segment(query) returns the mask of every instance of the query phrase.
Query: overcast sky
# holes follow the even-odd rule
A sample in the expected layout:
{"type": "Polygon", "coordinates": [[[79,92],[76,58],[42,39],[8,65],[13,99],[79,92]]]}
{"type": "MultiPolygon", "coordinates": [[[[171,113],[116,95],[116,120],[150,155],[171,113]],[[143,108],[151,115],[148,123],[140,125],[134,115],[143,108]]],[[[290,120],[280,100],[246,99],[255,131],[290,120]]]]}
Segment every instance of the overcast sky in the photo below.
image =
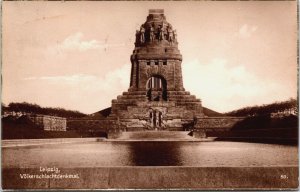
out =
{"type": "Polygon", "coordinates": [[[204,106],[220,112],[230,111],[244,106],[265,104],[288,99],[297,95],[297,21],[296,1],[236,1],[222,1],[144,2],[96,2],[92,1],[50,2],[43,1],[35,2],[14,2],[4,1],[3,6],[3,28],[2,99],[4,103],[25,101],[38,104],[46,107],[62,107],[67,109],[78,110],[85,113],[93,113],[111,105],[111,100],[129,89],[130,69],[130,56],[134,48],[135,31],[144,23],[148,14],[148,10],[153,8],[164,9],[167,19],[177,31],[180,52],[183,56],[182,65],[184,88],[201,99],[204,106]]]}

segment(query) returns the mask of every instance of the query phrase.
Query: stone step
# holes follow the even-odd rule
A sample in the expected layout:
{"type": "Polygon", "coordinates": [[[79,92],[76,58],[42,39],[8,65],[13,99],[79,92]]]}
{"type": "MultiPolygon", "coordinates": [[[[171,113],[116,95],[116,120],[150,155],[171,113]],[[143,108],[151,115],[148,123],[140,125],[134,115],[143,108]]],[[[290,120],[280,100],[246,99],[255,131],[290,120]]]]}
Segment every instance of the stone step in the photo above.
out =
{"type": "Polygon", "coordinates": [[[170,94],[169,99],[196,99],[196,96],[194,95],[171,95],[170,94]]]}
{"type": "Polygon", "coordinates": [[[144,102],[140,101],[137,101],[137,106],[142,107],[175,107],[175,102],[173,101],[148,101],[144,102]]]}
{"type": "Polygon", "coordinates": [[[175,101],[177,103],[197,103],[202,101],[199,99],[186,99],[188,98],[180,99],[171,98],[168,100],[173,101],[175,101]]]}
{"type": "Polygon", "coordinates": [[[138,100],[135,99],[115,99],[117,100],[113,100],[112,103],[114,105],[136,105],[136,101],[138,100]]]}
{"type": "Polygon", "coordinates": [[[198,99],[191,99],[193,98],[189,99],[185,98],[186,99],[178,99],[170,98],[169,101],[174,101],[177,103],[181,102],[179,103],[188,102],[200,102],[200,100],[198,99]]]}
{"type": "Polygon", "coordinates": [[[177,103],[175,104],[183,105],[188,104],[186,105],[190,104],[194,105],[197,104],[201,105],[201,102],[198,100],[190,100],[192,101],[186,100],[179,100],[175,102],[177,103]]]}
{"type": "Polygon", "coordinates": [[[170,95],[190,95],[190,92],[188,91],[168,91],[167,94],[170,95]]]}
{"type": "Polygon", "coordinates": [[[127,103],[123,102],[125,103],[115,102],[113,102],[112,105],[112,112],[116,112],[116,110],[127,110],[127,107],[130,105],[135,105],[135,103],[131,103],[125,102],[127,103]]]}
{"type": "Polygon", "coordinates": [[[141,99],[146,100],[147,99],[146,95],[121,95],[117,96],[118,101],[120,99],[141,99]]]}
{"type": "Polygon", "coordinates": [[[121,136],[117,139],[122,140],[157,140],[161,139],[172,140],[191,140],[195,139],[193,137],[188,135],[190,133],[187,131],[134,131],[130,132],[122,132],[121,136]]]}
{"type": "Polygon", "coordinates": [[[146,91],[132,91],[128,92],[123,92],[123,95],[145,95],[146,93],[146,91]]]}

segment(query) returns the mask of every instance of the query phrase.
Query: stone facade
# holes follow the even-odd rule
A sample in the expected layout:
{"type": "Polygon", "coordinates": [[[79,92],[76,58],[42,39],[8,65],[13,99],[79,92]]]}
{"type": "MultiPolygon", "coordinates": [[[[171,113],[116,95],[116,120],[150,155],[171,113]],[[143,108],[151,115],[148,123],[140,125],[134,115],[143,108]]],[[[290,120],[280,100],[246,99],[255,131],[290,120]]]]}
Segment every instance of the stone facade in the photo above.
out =
{"type": "Polygon", "coordinates": [[[203,117],[203,111],[201,101],[184,89],[182,75],[182,67],[181,69],[182,56],[178,48],[177,35],[171,24],[167,22],[163,10],[156,9],[154,10],[149,10],[149,15],[145,23],[141,25],[140,30],[136,32],[136,37],[135,48],[131,57],[131,67],[130,86],[127,92],[125,92],[112,101],[112,111],[108,118],[120,122],[116,124],[128,130],[183,130],[183,125],[193,121],[193,119],[203,117]]]}
{"type": "Polygon", "coordinates": [[[202,118],[199,118],[195,124],[194,128],[197,129],[224,129],[229,130],[234,127],[237,123],[242,121],[246,118],[244,117],[206,117],[202,118]]]}
{"type": "Polygon", "coordinates": [[[202,118],[198,118],[194,124],[193,129],[193,136],[196,137],[202,138],[207,137],[207,133],[212,132],[230,132],[235,125],[245,119],[245,117],[206,117],[202,118]]]}
{"type": "Polygon", "coordinates": [[[104,119],[68,119],[67,122],[67,130],[86,131],[101,131],[106,132],[109,128],[111,125],[115,123],[115,121],[104,119]]]}
{"type": "Polygon", "coordinates": [[[35,124],[43,128],[43,130],[48,131],[66,131],[67,125],[67,119],[65,118],[55,116],[43,115],[31,115],[30,118],[35,124]]]}

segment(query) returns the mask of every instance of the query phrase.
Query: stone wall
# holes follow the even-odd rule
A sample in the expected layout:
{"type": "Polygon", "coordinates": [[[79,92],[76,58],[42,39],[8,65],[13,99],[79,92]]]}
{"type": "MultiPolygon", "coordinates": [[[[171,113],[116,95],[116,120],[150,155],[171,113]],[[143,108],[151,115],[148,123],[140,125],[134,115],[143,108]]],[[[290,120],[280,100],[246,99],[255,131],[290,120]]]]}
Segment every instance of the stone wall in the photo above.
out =
{"type": "Polygon", "coordinates": [[[237,123],[242,121],[246,118],[244,117],[207,117],[203,118],[197,118],[197,120],[195,124],[195,129],[224,129],[229,130],[234,127],[237,123]]]}
{"type": "Polygon", "coordinates": [[[31,115],[30,118],[35,124],[43,128],[43,130],[48,131],[66,131],[67,125],[67,119],[65,118],[55,116],[43,115],[31,115]]]}
{"type": "MultiPolygon", "coordinates": [[[[104,119],[68,119],[67,124],[67,129],[69,130],[86,131],[91,132],[96,131],[100,131],[108,133],[110,132],[127,131],[143,131],[152,130],[151,124],[147,112],[147,106],[139,107],[130,107],[127,113],[119,113],[120,117],[119,119],[114,119],[110,118],[104,119]],[[141,109],[146,111],[140,111],[141,109]],[[131,114],[136,114],[135,116],[131,114]]],[[[192,119],[185,117],[183,112],[180,113],[176,111],[177,112],[173,114],[178,114],[178,116],[168,116],[171,114],[163,114],[162,123],[168,127],[160,127],[159,130],[181,131],[193,129],[194,127],[194,131],[200,131],[205,129],[206,131],[218,129],[219,130],[224,130],[226,131],[231,129],[239,122],[246,118],[240,117],[212,117],[198,118],[195,124],[192,119]]],[[[169,108],[169,110],[173,108],[169,108]]]]}
{"type": "Polygon", "coordinates": [[[243,140],[249,139],[253,141],[259,141],[258,139],[265,142],[269,141],[276,142],[283,142],[287,141],[291,143],[296,143],[298,139],[298,128],[295,118],[285,120],[276,118],[254,117],[208,117],[206,118],[198,118],[195,124],[193,131],[193,136],[197,138],[213,137],[217,137],[220,139],[245,139],[243,140]]]}
{"type": "MultiPolygon", "coordinates": [[[[83,132],[95,135],[101,134],[110,139],[117,138],[120,136],[121,132],[126,131],[133,131],[131,130],[138,131],[142,131],[145,129],[139,127],[129,128],[126,126],[127,124],[123,122],[127,120],[125,119],[119,120],[117,119],[108,118],[104,119],[68,119],[67,124],[67,129],[70,130],[74,130],[78,132],[85,133],[83,132]]],[[[139,124],[135,124],[135,126],[139,126],[139,124]]]]}
{"type": "Polygon", "coordinates": [[[110,127],[114,127],[112,126],[116,123],[115,122],[107,119],[68,119],[67,124],[67,128],[68,130],[87,131],[105,131],[110,127]]]}
{"type": "Polygon", "coordinates": [[[210,130],[206,130],[206,133],[208,137],[210,136],[222,138],[271,138],[286,139],[290,139],[297,140],[298,138],[298,131],[297,127],[293,127],[289,128],[272,128],[262,129],[236,130],[228,131],[210,130]]]}
{"type": "Polygon", "coordinates": [[[51,116],[44,116],[43,119],[44,126],[44,130],[49,131],[66,131],[66,127],[67,123],[66,122],[66,118],[51,116]]]}
{"type": "Polygon", "coordinates": [[[204,118],[197,118],[196,122],[193,123],[195,123],[193,131],[193,136],[199,138],[204,138],[208,136],[208,133],[213,132],[228,132],[238,123],[244,120],[246,118],[244,117],[206,117],[204,118]]]}

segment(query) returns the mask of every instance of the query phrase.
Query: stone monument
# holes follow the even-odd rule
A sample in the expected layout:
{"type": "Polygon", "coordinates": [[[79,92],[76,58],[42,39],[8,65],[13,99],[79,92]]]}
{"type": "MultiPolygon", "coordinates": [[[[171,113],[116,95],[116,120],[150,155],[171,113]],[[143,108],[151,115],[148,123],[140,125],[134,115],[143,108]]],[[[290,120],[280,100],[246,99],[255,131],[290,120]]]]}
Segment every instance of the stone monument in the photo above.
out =
{"type": "Polygon", "coordinates": [[[178,44],[177,35],[171,24],[167,22],[163,9],[151,9],[145,23],[141,25],[140,29],[136,33],[136,38],[135,47],[131,59],[131,67],[130,86],[128,90],[112,101],[111,112],[107,118],[115,122],[111,129],[122,131],[160,130],[181,131],[185,129],[187,125],[193,123],[194,119],[203,117],[203,110],[201,101],[184,89],[181,64],[182,62],[182,56],[178,48],[178,44]]]}

